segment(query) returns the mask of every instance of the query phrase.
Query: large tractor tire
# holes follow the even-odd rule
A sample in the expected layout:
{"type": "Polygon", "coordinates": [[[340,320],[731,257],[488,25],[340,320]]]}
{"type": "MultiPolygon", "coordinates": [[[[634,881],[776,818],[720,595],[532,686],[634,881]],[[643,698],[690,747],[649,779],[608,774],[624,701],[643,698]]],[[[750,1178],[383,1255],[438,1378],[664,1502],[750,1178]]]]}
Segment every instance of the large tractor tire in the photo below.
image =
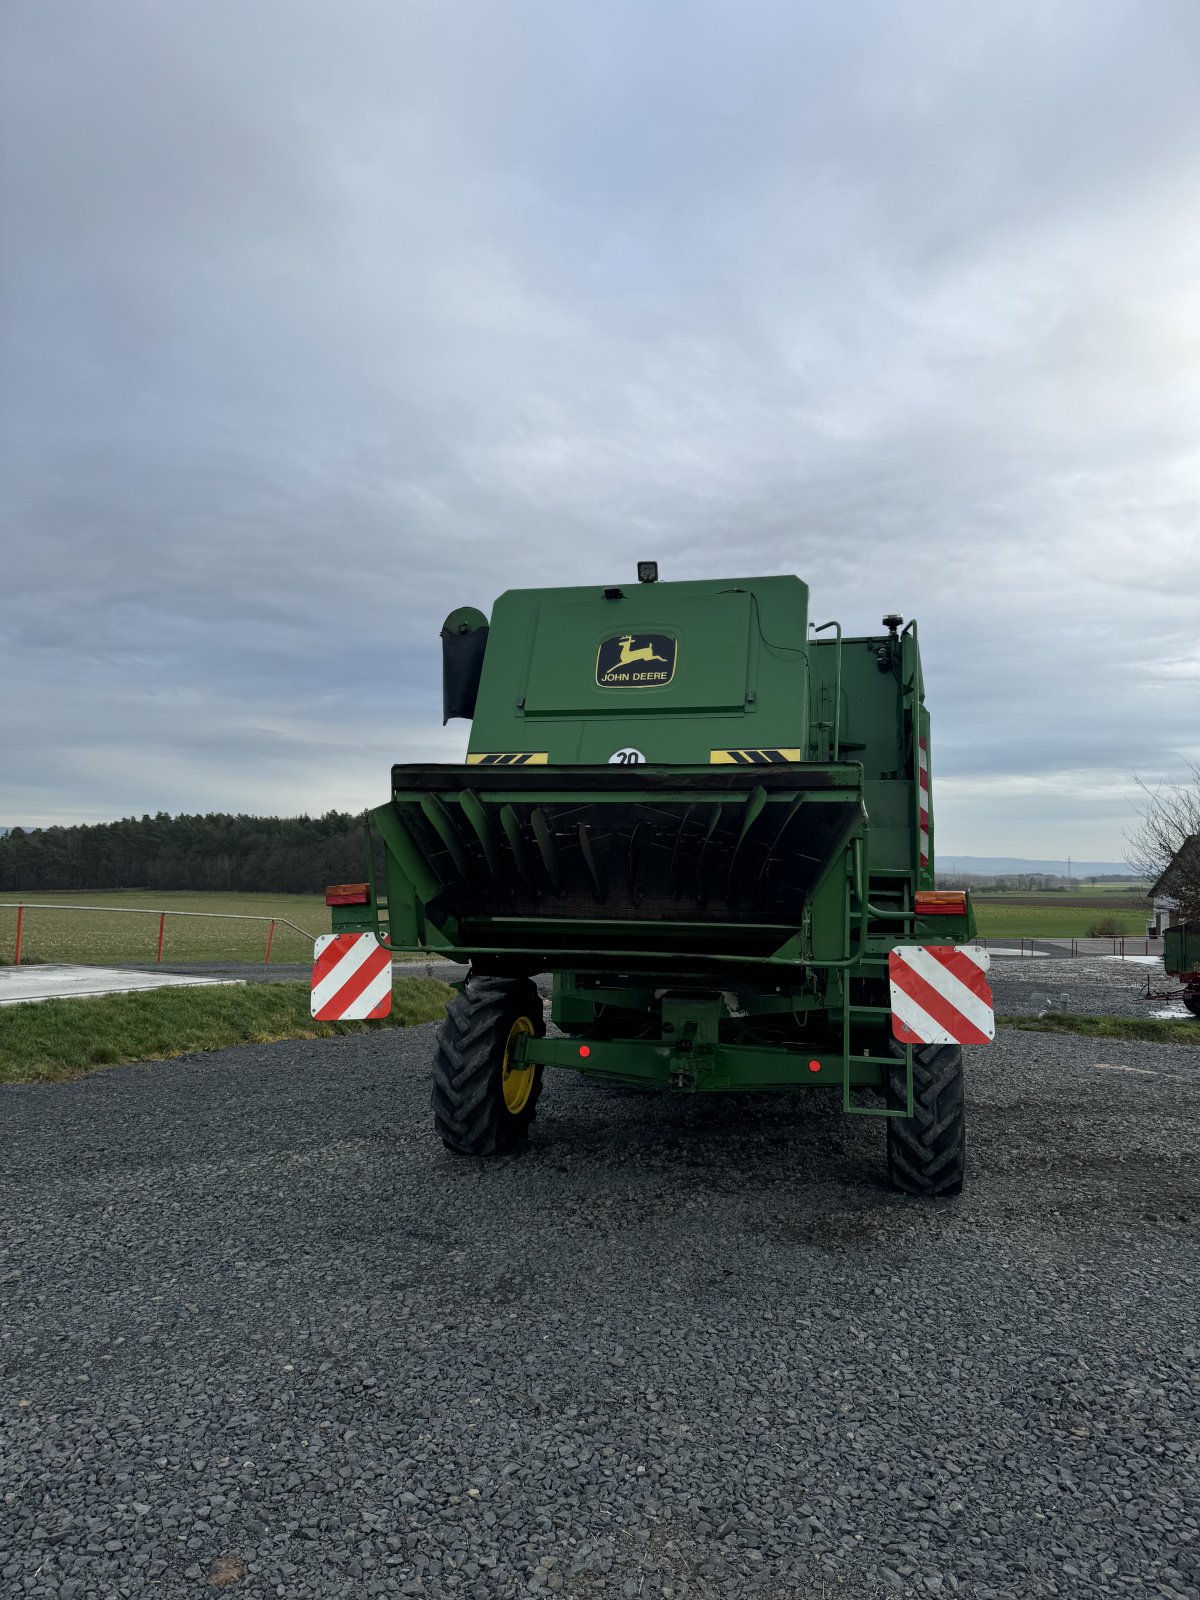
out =
{"type": "Polygon", "coordinates": [[[1193,1016],[1200,1018],[1200,989],[1191,989],[1185,991],[1182,997],[1185,1006],[1193,1016]]]}
{"type": "Polygon", "coordinates": [[[542,1000],[533,981],[476,976],[450,1004],[439,1032],[433,1066],[432,1104],[436,1129],[447,1149],[467,1156],[492,1157],[512,1152],[525,1142],[542,1086],[542,1066],[520,1068],[510,1061],[511,1046],[521,1034],[545,1035],[542,1000]]]}
{"type": "MultiPolygon", "coordinates": [[[[887,1118],[889,1181],[900,1192],[928,1197],[959,1195],[963,1187],[965,1160],[965,1111],[962,1051],[958,1045],[933,1045],[913,1048],[913,1115],[887,1118]]],[[[888,1107],[906,1109],[906,1071],[903,1061],[888,1071],[888,1107]]],[[[904,1047],[892,1041],[893,1052],[902,1056],[904,1047]]]]}

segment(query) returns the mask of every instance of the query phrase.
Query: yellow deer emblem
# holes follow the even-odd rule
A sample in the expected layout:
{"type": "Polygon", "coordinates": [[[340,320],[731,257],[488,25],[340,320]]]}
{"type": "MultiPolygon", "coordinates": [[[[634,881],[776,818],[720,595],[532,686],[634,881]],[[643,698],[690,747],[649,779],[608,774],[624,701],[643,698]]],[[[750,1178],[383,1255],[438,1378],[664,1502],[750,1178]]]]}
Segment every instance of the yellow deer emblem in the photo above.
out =
{"type": "Polygon", "coordinates": [[[626,666],[639,662],[661,662],[665,664],[666,658],[654,653],[652,643],[637,649],[633,649],[633,635],[626,635],[619,638],[621,649],[619,661],[619,666],[626,666]]]}

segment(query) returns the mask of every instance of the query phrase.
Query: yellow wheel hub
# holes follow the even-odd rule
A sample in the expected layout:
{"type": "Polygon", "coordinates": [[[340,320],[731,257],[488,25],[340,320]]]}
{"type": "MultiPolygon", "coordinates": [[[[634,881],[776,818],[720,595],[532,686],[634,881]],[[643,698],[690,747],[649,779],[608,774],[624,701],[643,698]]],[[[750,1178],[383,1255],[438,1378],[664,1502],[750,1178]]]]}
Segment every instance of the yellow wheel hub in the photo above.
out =
{"type": "Polygon", "coordinates": [[[514,1021],[505,1046],[502,1079],[503,1096],[507,1111],[514,1115],[519,1114],[525,1107],[532,1091],[536,1069],[534,1065],[522,1066],[512,1061],[516,1039],[523,1035],[532,1035],[534,1031],[533,1023],[528,1017],[520,1016],[514,1021]]]}

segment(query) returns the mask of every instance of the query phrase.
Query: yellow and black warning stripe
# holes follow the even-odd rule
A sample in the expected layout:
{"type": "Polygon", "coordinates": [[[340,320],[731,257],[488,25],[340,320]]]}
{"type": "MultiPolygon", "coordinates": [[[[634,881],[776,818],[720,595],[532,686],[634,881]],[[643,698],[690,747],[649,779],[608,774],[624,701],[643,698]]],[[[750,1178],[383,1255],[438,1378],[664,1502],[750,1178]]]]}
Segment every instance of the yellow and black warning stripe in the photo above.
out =
{"type": "Polygon", "coordinates": [[[802,751],[797,748],[752,748],[744,749],[710,750],[710,764],[761,765],[799,762],[802,758],[802,751]]]}
{"type": "Polygon", "coordinates": [[[466,763],[472,765],[497,766],[506,766],[532,764],[548,764],[548,752],[512,752],[467,754],[466,763]]]}

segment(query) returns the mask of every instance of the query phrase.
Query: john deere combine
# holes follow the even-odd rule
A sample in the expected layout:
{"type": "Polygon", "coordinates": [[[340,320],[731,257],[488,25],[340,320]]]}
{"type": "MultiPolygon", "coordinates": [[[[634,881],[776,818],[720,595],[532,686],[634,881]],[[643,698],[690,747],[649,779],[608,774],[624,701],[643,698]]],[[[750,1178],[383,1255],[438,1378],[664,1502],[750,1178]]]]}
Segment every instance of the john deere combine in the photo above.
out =
{"type": "Polygon", "coordinates": [[[975,931],[966,893],[935,891],[927,724],[916,625],[888,615],[880,635],[844,638],[836,622],[809,630],[807,587],[793,576],[659,583],[654,563],[641,563],[636,584],[508,591],[487,616],[469,607],[453,612],[443,627],[444,715],[472,721],[463,763],[394,765],[389,802],[368,814],[379,869],[369,884],[332,894],[335,933],[372,935],[389,948],[470,963],[470,977],[447,1011],[433,1065],[435,1127],[449,1149],[482,1157],[511,1151],[527,1138],[548,1066],[683,1093],[835,1087],[847,1112],[886,1118],[890,1179],[897,1189],[928,1195],[956,1194],[963,1184],[964,1120],[961,1042],[990,1038],[991,1012],[981,953],[960,948],[975,931]],[[535,974],[552,973],[554,1037],[548,1037],[535,974]]]}

